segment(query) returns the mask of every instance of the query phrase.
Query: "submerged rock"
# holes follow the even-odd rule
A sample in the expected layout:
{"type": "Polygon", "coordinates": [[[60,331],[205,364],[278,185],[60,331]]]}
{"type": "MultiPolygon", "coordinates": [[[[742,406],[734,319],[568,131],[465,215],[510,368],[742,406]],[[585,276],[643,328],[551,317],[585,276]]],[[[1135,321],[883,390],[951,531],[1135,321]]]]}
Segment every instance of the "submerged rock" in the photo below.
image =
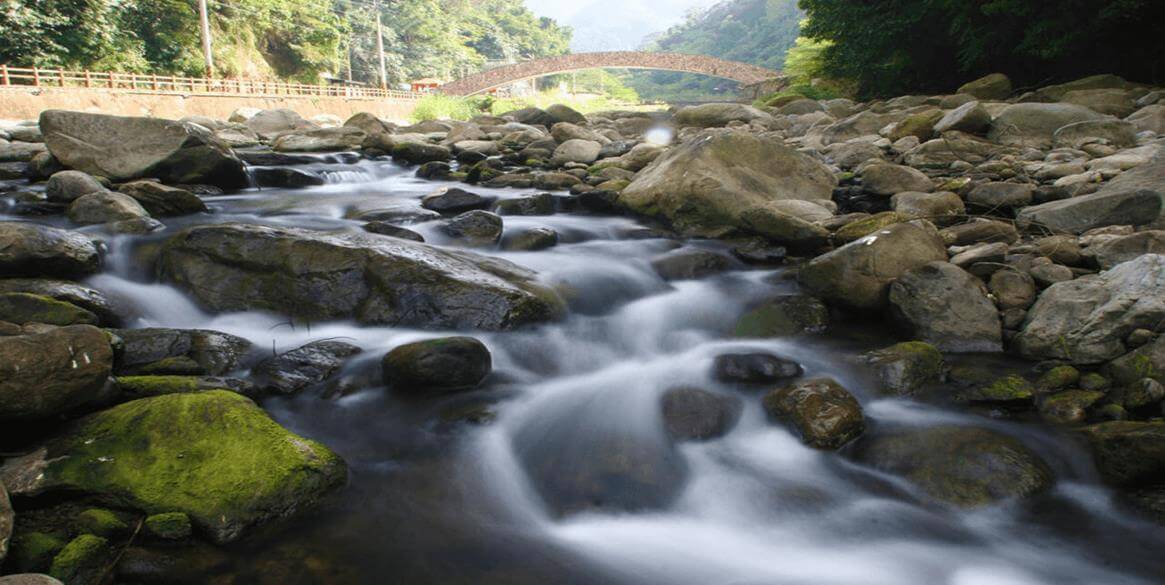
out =
{"type": "Polygon", "coordinates": [[[1165,422],[1114,421],[1099,424],[1084,428],[1080,431],[1090,444],[1095,463],[1105,481],[1118,486],[1130,487],[1157,484],[1165,477],[1165,422]]]}
{"type": "Polygon", "coordinates": [[[802,381],[770,392],[764,398],[762,404],[769,417],[788,424],[805,444],[817,449],[830,450],[838,449],[856,438],[864,431],[865,425],[862,409],[857,400],[843,387],[832,379],[820,378],[802,381]]]}
{"type": "Polygon", "coordinates": [[[766,353],[744,353],[742,354],[726,354],[717,356],[714,361],[713,372],[714,376],[718,381],[730,383],[759,384],[776,382],[800,376],[804,371],[799,363],[766,353]]]}
{"type": "Polygon", "coordinates": [[[700,441],[718,438],[726,434],[736,423],[743,409],[742,401],[736,396],[716,393],[696,388],[671,388],[661,397],[661,410],[665,429],[669,437],[677,441],[700,441]]]}
{"type": "Polygon", "coordinates": [[[253,373],[261,378],[267,391],[285,395],[298,393],[312,386],[323,382],[340,370],[346,359],[363,351],[357,346],[342,341],[326,340],[311,343],[263,361],[254,368],[253,373]]]}
{"type": "Polygon", "coordinates": [[[987,429],[974,427],[941,426],[929,428],[895,430],[868,436],[856,445],[855,460],[884,472],[903,477],[932,499],[962,507],[974,507],[986,505],[1005,499],[1027,497],[1049,489],[1055,481],[1054,473],[1042,459],[1016,439],[987,429]]]}
{"type": "Polygon", "coordinates": [[[880,390],[886,394],[900,396],[911,396],[930,385],[940,382],[945,378],[945,365],[942,354],[938,349],[929,344],[921,342],[904,342],[882,349],[866,353],[862,359],[876,371],[880,384],[880,390]]]}
{"type": "Polygon", "coordinates": [[[534,282],[534,274],[511,263],[466,252],[442,249],[407,240],[354,233],[333,233],[230,224],[192,228],[169,240],[160,254],[160,273],[167,279],[190,291],[206,307],[220,311],[262,309],[312,319],[355,318],[362,323],[437,328],[470,328],[502,330],[555,319],[562,310],[557,296],[534,282]]]}
{"type": "Polygon", "coordinates": [[[0,476],[15,494],[30,496],[45,493],[82,493],[112,505],[149,513],[182,512],[188,515],[203,533],[219,544],[238,539],[252,526],[303,511],[346,480],[346,466],[340,458],[325,447],[284,430],[247,398],[228,392],[215,391],[191,394],[175,394],[132,401],[78,420],[31,455],[8,460],[0,470],[0,476]]]}
{"type": "Polygon", "coordinates": [[[822,333],[829,325],[829,309],[819,300],[811,296],[794,294],[779,296],[765,301],[747,312],[738,319],[735,328],[735,335],[739,337],[762,338],[791,336],[806,333],[822,333]]]}

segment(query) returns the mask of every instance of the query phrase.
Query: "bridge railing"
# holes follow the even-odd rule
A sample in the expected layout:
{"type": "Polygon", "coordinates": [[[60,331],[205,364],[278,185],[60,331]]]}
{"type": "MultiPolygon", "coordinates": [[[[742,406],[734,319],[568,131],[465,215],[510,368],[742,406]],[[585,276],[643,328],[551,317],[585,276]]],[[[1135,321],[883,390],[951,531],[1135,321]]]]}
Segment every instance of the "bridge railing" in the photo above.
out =
{"type": "Polygon", "coordinates": [[[0,90],[36,87],[74,89],[100,89],[139,93],[175,95],[274,97],[332,97],[354,99],[392,99],[415,100],[422,98],[423,94],[407,91],[347,85],[308,84],[242,79],[168,76],[163,75],[38,68],[23,68],[0,64],[0,90]]]}

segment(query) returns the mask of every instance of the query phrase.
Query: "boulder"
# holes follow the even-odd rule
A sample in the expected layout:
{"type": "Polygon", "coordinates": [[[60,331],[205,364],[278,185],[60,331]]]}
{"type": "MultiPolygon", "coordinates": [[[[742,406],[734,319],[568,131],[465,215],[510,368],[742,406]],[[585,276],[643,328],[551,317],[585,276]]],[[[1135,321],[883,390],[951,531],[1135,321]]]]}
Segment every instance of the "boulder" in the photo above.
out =
{"type": "Polygon", "coordinates": [[[470,390],[478,386],[492,370],[492,359],[489,350],[478,340],[468,337],[449,337],[421,341],[398,346],[386,354],[382,361],[382,370],[385,383],[394,391],[414,395],[470,390]]]}
{"type": "Polygon", "coordinates": [[[80,325],[98,325],[98,317],[92,313],[69,303],[39,295],[20,292],[16,293],[0,293],[0,322],[6,322],[18,325],[35,324],[44,324],[57,326],[80,325]]]}
{"type": "Polygon", "coordinates": [[[1057,283],[1046,289],[1029,312],[1023,329],[1015,339],[1015,346],[1021,354],[1029,358],[1065,360],[1075,364],[1100,364],[1129,352],[1125,339],[1136,329],[1154,330],[1165,318],[1165,255],[1148,254],[1118,265],[1112,269],[1097,276],[1057,283]]]}
{"type": "Polygon", "coordinates": [[[830,199],[836,180],[827,167],[808,156],[788,148],[778,141],[741,132],[729,132],[693,140],[670,149],[637,175],[634,181],[619,194],[619,205],[638,213],[667,219],[678,230],[692,234],[712,235],[740,225],[741,211],[772,201],[790,199],[826,201],[830,199]]]}
{"type": "Polygon", "coordinates": [[[101,224],[150,217],[149,212],[145,209],[133,198],[123,194],[105,191],[87,194],[73,201],[66,212],[72,222],[82,225],[101,224]]]}
{"type": "Polygon", "coordinates": [[[854,456],[857,461],[883,472],[903,477],[928,497],[960,507],[975,507],[987,505],[1006,499],[1027,497],[1046,491],[1054,484],[1055,476],[1050,467],[1035,453],[1018,440],[988,429],[975,427],[940,426],[938,427],[901,429],[884,432],[865,438],[856,445],[854,456]]]}
{"type": "Polygon", "coordinates": [[[1085,107],[1071,104],[1057,103],[1022,103],[1008,106],[993,121],[987,138],[1003,145],[1047,149],[1052,147],[1056,131],[1070,124],[1103,119],[1103,115],[1085,107]]]}
{"type": "Polygon", "coordinates": [[[457,215],[442,226],[442,231],[448,235],[459,240],[459,243],[470,246],[483,247],[496,245],[500,241],[504,227],[503,218],[493,213],[482,210],[473,210],[457,215]]]}
{"type": "Polygon", "coordinates": [[[1130,386],[1144,379],[1152,379],[1165,384],[1165,336],[1160,336],[1153,342],[1147,344],[1106,364],[1104,368],[1105,375],[1117,386],[1130,386]]]}
{"type": "Polygon", "coordinates": [[[892,283],[889,294],[890,311],[895,325],[904,330],[908,338],[928,342],[946,352],[997,352],[1002,350],[1002,332],[997,309],[988,297],[986,288],[981,281],[957,266],[946,262],[933,262],[907,272],[892,283]]]}
{"type": "Polygon", "coordinates": [[[816,251],[828,243],[830,233],[822,226],[782,210],[771,204],[769,204],[755,206],[741,211],[739,215],[740,226],[747,232],[761,236],[769,241],[801,251],[816,251]]]}
{"type": "Polygon", "coordinates": [[[103,323],[115,325],[121,321],[121,317],[111,301],[101,291],[72,282],[59,280],[19,278],[2,278],[0,282],[0,294],[15,293],[26,293],[46,297],[67,303],[85,310],[97,316],[103,323]]]}
{"type": "Polygon", "coordinates": [[[0,476],[14,494],[29,496],[51,493],[80,493],[110,505],[151,513],[184,512],[209,539],[221,544],[239,539],[247,529],[269,520],[290,516],[315,504],[323,495],[345,483],[347,468],[341,459],[321,444],[294,435],[269,418],[264,411],[247,398],[223,390],[189,394],[174,394],[132,401],[77,420],[39,449],[24,457],[9,459],[0,470],[0,476]],[[178,489],[174,486],[194,486],[198,489],[178,489]]]}
{"type": "Polygon", "coordinates": [[[922,172],[907,166],[888,164],[873,164],[862,170],[861,175],[863,190],[878,195],[889,196],[903,192],[928,192],[934,189],[934,182],[922,172]]]}
{"type": "Polygon", "coordinates": [[[806,333],[820,333],[827,328],[830,318],[828,307],[818,299],[807,295],[793,294],[779,296],[765,301],[747,312],[738,319],[735,329],[735,335],[739,337],[764,338],[791,336],[806,333]]]}
{"type": "Polygon", "coordinates": [[[1146,254],[1165,254],[1165,230],[1147,230],[1124,236],[1120,236],[1105,240],[1092,245],[1087,250],[1087,255],[1103,270],[1108,270],[1119,264],[1139,257],[1146,254]]]}
{"type": "Polygon", "coordinates": [[[966,197],[966,202],[976,207],[991,210],[1003,210],[1030,205],[1034,197],[1035,185],[1024,183],[998,182],[987,182],[976,186],[966,197]]]}
{"type": "Polygon", "coordinates": [[[1022,309],[1027,309],[1035,302],[1037,295],[1036,283],[1028,273],[1014,269],[1002,269],[994,272],[990,278],[988,287],[998,306],[1004,310],[1017,308],[1022,309]]]}
{"type": "Polygon", "coordinates": [[[740,267],[740,263],[730,256],[720,253],[707,250],[693,249],[679,249],[661,255],[651,259],[651,265],[658,275],[665,280],[672,281],[699,279],[740,267]]]}
{"type": "Polygon", "coordinates": [[[957,90],[957,94],[967,94],[983,100],[1006,100],[1011,94],[1013,90],[1012,83],[1007,75],[1000,73],[993,73],[965,84],[957,90]]]}
{"type": "Polygon", "coordinates": [[[857,310],[880,309],[886,305],[890,283],[909,271],[935,261],[946,261],[947,255],[946,248],[932,225],[912,222],[895,224],[814,259],[802,267],[798,274],[798,280],[810,293],[827,301],[857,310]]]}
{"type": "Polygon", "coordinates": [[[728,433],[738,420],[743,409],[742,402],[738,396],[710,392],[702,389],[682,387],[670,389],[664,393],[661,399],[661,413],[665,429],[669,437],[675,441],[703,441],[718,438],[728,433]]]}
{"type": "Polygon", "coordinates": [[[7,277],[22,276],[45,276],[71,278],[89,275],[100,271],[101,258],[94,242],[82,234],[50,227],[18,222],[0,222],[0,273],[7,277]]]}
{"type": "Polygon", "coordinates": [[[952,131],[947,131],[942,138],[925,142],[908,151],[904,157],[904,162],[911,167],[918,168],[945,169],[954,164],[980,164],[998,155],[1007,154],[1009,150],[969,134],[952,131]]]}
{"type": "Polygon", "coordinates": [[[934,126],[934,131],[939,134],[949,131],[955,131],[973,134],[985,134],[991,125],[992,117],[989,111],[978,101],[971,101],[946,113],[934,126]]]}
{"type": "Polygon", "coordinates": [[[1160,135],[1165,135],[1165,103],[1146,106],[1139,110],[1127,118],[1126,121],[1132,124],[1138,132],[1150,131],[1160,135]]]}
{"type": "Polygon", "coordinates": [[[1151,223],[1161,215],[1163,206],[1163,192],[1144,189],[1122,189],[1117,185],[1111,185],[1095,193],[1031,206],[1018,211],[1017,218],[1021,225],[1037,226],[1059,232],[1082,233],[1095,228],[1113,225],[1143,225],[1151,223]]]}
{"type": "Polygon", "coordinates": [[[862,356],[863,360],[875,370],[879,381],[879,388],[882,393],[893,396],[912,396],[929,386],[942,382],[946,374],[946,367],[941,353],[935,346],[922,342],[904,342],[885,348],[869,352],[862,356]]]}
{"type": "Polygon", "coordinates": [[[314,385],[322,383],[340,370],[347,358],[362,352],[360,347],[344,342],[332,340],[325,340],[311,343],[267,359],[260,363],[251,372],[259,378],[261,385],[269,392],[286,395],[296,394],[314,385]]]}
{"type": "Polygon", "coordinates": [[[1137,130],[1135,126],[1128,122],[1112,119],[1104,119],[1073,123],[1057,129],[1053,136],[1055,146],[1061,148],[1080,149],[1089,144],[1098,144],[1110,146],[1114,148],[1130,148],[1137,145],[1137,130]]]}
{"type": "Polygon", "coordinates": [[[265,141],[273,141],[282,133],[316,128],[315,124],[304,119],[297,113],[288,109],[259,110],[245,119],[236,119],[233,115],[231,121],[243,123],[265,141]]]}
{"type": "Polygon", "coordinates": [[[323,128],[296,131],[280,135],[273,143],[272,148],[280,152],[331,152],[359,149],[366,137],[366,133],[359,128],[347,126],[323,128]]]}
{"type": "Polygon", "coordinates": [[[356,233],[327,233],[305,230],[229,224],[191,228],[171,238],[162,249],[159,262],[161,276],[190,291],[205,307],[220,311],[264,309],[312,319],[354,318],[363,323],[436,328],[509,329],[556,318],[562,309],[558,297],[535,282],[535,274],[505,261],[394,238],[356,233]]]}
{"type": "Polygon", "coordinates": [[[396,128],[395,124],[386,121],[371,113],[365,112],[360,112],[352,116],[344,122],[343,126],[351,128],[356,128],[362,131],[367,135],[379,133],[391,134],[396,128]]]}
{"type": "Polygon", "coordinates": [[[876,136],[884,127],[898,122],[906,116],[898,114],[880,114],[866,110],[858,113],[830,125],[820,130],[814,130],[810,137],[818,133],[823,144],[827,145],[844,142],[868,136],[876,136]]]}
{"type": "Polygon", "coordinates": [[[552,126],[556,123],[564,122],[576,124],[583,124],[587,122],[586,117],[579,112],[563,104],[553,104],[545,109],[545,114],[552,122],[546,126],[552,126]]]}
{"type": "Polygon", "coordinates": [[[675,115],[676,124],[681,126],[704,127],[723,127],[734,121],[747,122],[771,119],[770,115],[754,107],[737,103],[712,103],[683,107],[675,115]]]}
{"type": "Polygon", "coordinates": [[[501,244],[502,249],[509,251],[534,251],[547,249],[556,246],[559,241],[559,233],[553,229],[548,227],[530,227],[508,232],[504,235],[501,244]]]}
{"type": "Polygon", "coordinates": [[[105,187],[93,177],[81,171],[67,170],[54,173],[47,182],[45,192],[48,201],[56,203],[69,204],[83,195],[106,191],[105,187]]]}
{"type": "Polygon", "coordinates": [[[558,146],[554,152],[550,162],[556,166],[562,166],[568,163],[574,163],[591,164],[597,160],[602,146],[599,142],[579,139],[571,139],[558,146]]]}
{"type": "Polygon", "coordinates": [[[766,353],[742,353],[740,354],[725,354],[717,356],[714,361],[713,374],[716,380],[727,383],[760,384],[779,382],[800,376],[804,372],[799,363],[766,353]]]}
{"type": "Polygon", "coordinates": [[[449,147],[428,143],[407,141],[396,143],[391,149],[391,154],[394,160],[415,164],[421,164],[429,162],[446,161],[452,159],[452,152],[449,147]]]}
{"type": "Polygon", "coordinates": [[[1098,470],[1107,483],[1124,487],[1135,487],[1159,483],[1165,475],[1165,422],[1113,421],[1086,427],[1080,431],[1089,444],[1098,470]]]}
{"type": "Polygon", "coordinates": [[[28,573],[18,574],[7,575],[0,577],[0,585],[63,585],[62,582],[48,575],[28,573]]]}
{"type": "Polygon", "coordinates": [[[150,177],[177,184],[210,184],[226,189],[247,187],[249,181],[243,164],[228,146],[221,142],[208,130],[198,125],[152,118],[124,117],[55,110],[47,110],[40,115],[40,124],[45,134],[45,142],[53,156],[66,167],[118,181],[150,177]]]}
{"type": "Polygon", "coordinates": [[[596,132],[569,122],[562,122],[554,125],[551,129],[551,135],[555,141],[561,144],[574,139],[597,142],[604,145],[610,143],[610,139],[596,132]]]}
{"type": "Polygon", "coordinates": [[[938,225],[948,225],[966,215],[966,208],[962,198],[955,193],[947,191],[935,193],[928,193],[908,191],[897,193],[891,197],[891,206],[894,211],[906,217],[922,219],[926,219],[938,225]]]}
{"type": "Polygon", "coordinates": [[[153,181],[138,181],[119,185],[118,191],[133,198],[153,216],[158,217],[169,217],[208,212],[209,210],[201,198],[188,190],[164,185],[153,181]]]}
{"type": "Polygon", "coordinates": [[[834,380],[826,378],[801,381],[770,392],[763,397],[762,405],[769,417],[787,424],[806,445],[817,449],[836,450],[858,437],[865,430],[865,422],[861,406],[854,396],[834,380]]]}
{"type": "Polygon", "coordinates": [[[421,203],[423,208],[442,213],[457,214],[471,210],[486,209],[493,203],[494,198],[482,196],[456,187],[442,189],[423,197],[421,203]]]}
{"type": "Polygon", "coordinates": [[[114,330],[122,344],[116,372],[120,375],[168,375],[223,376],[239,368],[253,348],[252,344],[245,339],[218,331],[154,328],[114,330]]]}
{"type": "Polygon", "coordinates": [[[77,325],[51,330],[42,334],[7,337],[0,337],[0,421],[50,419],[66,413],[95,399],[111,374],[113,365],[113,353],[108,336],[99,329],[88,325],[77,325]]]}
{"type": "Polygon", "coordinates": [[[1132,114],[1136,109],[1136,98],[1134,93],[1122,88],[1098,88],[1096,89],[1080,89],[1066,92],[1060,100],[1062,102],[1083,106],[1102,114],[1123,118],[1132,114]]]}

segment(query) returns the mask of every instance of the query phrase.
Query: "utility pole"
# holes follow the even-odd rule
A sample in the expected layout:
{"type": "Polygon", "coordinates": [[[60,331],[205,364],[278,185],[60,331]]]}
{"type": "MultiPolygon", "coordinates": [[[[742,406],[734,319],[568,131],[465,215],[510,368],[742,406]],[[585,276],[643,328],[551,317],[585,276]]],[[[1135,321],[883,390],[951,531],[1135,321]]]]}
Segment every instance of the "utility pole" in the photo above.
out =
{"type": "Polygon", "coordinates": [[[387,74],[384,51],[383,36],[383,29],[381,19],[380,0],[375,0],[374,7],[376,14],[377,36],[377,51],[379,58],[380,81],[382,89],[387,89],[387,74]]]}
{"type": "Polygon", "coordinates": [[[211,34],[210,27],[207,0],[198,0],[200,20],[202,48],[206,66],[206,77],[214,77],[214,69],[211,34]]]}

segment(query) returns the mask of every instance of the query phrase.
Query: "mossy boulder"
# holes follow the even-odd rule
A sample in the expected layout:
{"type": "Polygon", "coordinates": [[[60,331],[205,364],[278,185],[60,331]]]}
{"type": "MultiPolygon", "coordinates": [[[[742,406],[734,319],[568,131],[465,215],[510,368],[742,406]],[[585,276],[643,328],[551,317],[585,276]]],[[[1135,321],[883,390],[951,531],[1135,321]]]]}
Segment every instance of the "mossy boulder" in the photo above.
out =
{"type": "Polygon", "coordinates": [[[221,376],[242,366],[245,359],[253,348],[248,340],[230,334],[208,330],[194,330],[155,328],[121,329],[113,331],[125,344],[119,356],[117,373],[122,375],[179,376],[221,376]]]}
{"type": "Polygon", "coordinates": [[[130,533],[130,526],[114,512],[105,509],[93,508],[82,512],[76,517],[74,524],[78,532],[85,534],[91,534],[107,538],[122,536],[130,533]]]}
{"type": "Polygon", "coordinates": [[[1081,380],[1081,373],[1074,367],[1067,365],[1062,365],[1053,368],[1041,375],[1035,384],[1035,389],[1039,392],[1043,393],[1066,389],[1075,385],[1081,380]]]}
{"type": "Polygon", "coordinates": [[[55,556],[52,562],[49,574],[65,583],[98,583],[108,566],[113,560],[113,552],[107,539],[90,534],[82,534],[71,541],[55,556]]]}
{"type": "Polygon", "coordinates": [[[61,415],[95,399],[112,371],[114,357],[109,337],[101,330],[88,325],[77,325],[56,329],[42,334],[7,337],[0,337],[0,420],[39,420],[61,415]]]}
{"type": "Polygon", "coordinates": [[[912,396],[927,387],[942,382],[946,376],[946,368],[942,353],[935,346],[922,342],[904,342],[885,348],[866,353],[863,358],[866,363],[873,367],[877,375],[881,392],[885,394],[899,396],[912,396]]]}
{"type": "Polygon", "coordinates": [[[450,337],[420,341],[403,345],[393,349],[384,356],[382,363],[383,376],[386,383],[396,391],[407,393],[445,392],[472,389],[481,383],[492,369],[492,358],[486,346],[476,339],[468,337],[450,337]]]}
{"type": "Polygon", "coordinates": [[[986,505],[1005,499],[1030,496],[1048,490],[1055,481],[1054,473],[1040,457],[1015,438],[979,427],[939,426],[939,427],[890,430],[865,438],[856,445],[854,456],[858,461],[881,471],[903,477],[928,496],[936,500],[961,507],[974,507],[986,505]]]}
{"type": "Polygon", "coordinates": [[[397,143],[392,147],[391,152],[393,159],[407,163],[418,164],[439,161],[449,161],[452,157],[452,151],[446,146],[411,141],[397,143]]]}
{"type": "Polygon", "coordinates": [[[191,292],[201,304],[215,311],[268,310],[308,319],[354,318],[362,323],[432,328],[504,330],[555,319],[563,312],[561,301],[553,292],[536,282],[536,274],[506,261],[406,240],[359,233],[333,233],[252,225],[228,224],[191,228],[171,238],[162,250],[159,263],[162,277],[191,292]]]}
{"type": "Polygon", "coordinates": [[[964,391],[959,396],[960,400],[972,403],[1003,404],[1017,405],[1030,404],[1034,398],[1036,389],[1033,383],[1021,376],[1013,374],[995,379],[991,383],[964,391]]]}
{"type": "Polygon", "coordinates": [[[1049,422],[1057,424],[1075,424],[1084,422],[1087,418],[1089,409],[1105,397],[1104,393],[1094,391],[1078,390],[1069,390],[1042,397],[1038,403],[1038,409],[1042,418],[1049,422]]]}
{"type": "Polygon", "coordinates": [[[719,235],[740,225],[740,215],[743,210],[777,200],[830,200],[836,180],[827,167],[810,157],[787,147],[779,141],[743,132],[727,132],[694,139],[668,150],[642,171],[619,195],[619,205],[633,212],[666,220],[681,232],[694,235],[719,235]]]}
{"type": "Polygon", "coordinates": [[[805,444],[817,449],[828,450],[838,449],[859,436],[866,429],[862,408],[856,398],[837,382],[827,378],[800,381],[768,393],[761,403],[769,417],[787,424],[805,444]]]}
{"type": "Polygon", "coordinates": [[[0,222],[0,273],[8,277],[25,276],[36,277],[40,276],[70,278],[84,276],[98,272],[101,265],[101,256],[92,240],[80,233],[50,227],[18,222],[0,222]]]}
{"type": "Polygon", "coordinates": [[[848,223],[832,235],[836,241],[843,244],[853,242],[888,226],[909,221],[914,218],[912,216],[894,211],[885,211],[848,223]]]}
{"type": "Polygon", "coordinates": [[[0,320],[17,324],[40,323],[59,326],[78,325],[98,325],[99,318],[91,312],[66,302],[39,295],[24,293],[0,293],[0,320]]]}
{"type": "Polygon", "coordinates": [[[7,461],[0,469],[0,476],[14,493],[28,495],[62,491],[90,495],[113,506],[150,513],[183,512],[216,543],[237,540],[247,528],[271,519],[288,516],[315,504],[324,494],[345,482],[346,467],[342,459],[322,445],[297,436],[282,428],[247,398],[223,390],[191,394],[176,394],[137,400],[79,419],[33,454],[7,461]]]}
{"type": "Polygon", "coordinates": [[[1147,378],[1153,379],[1165,384],[1165,335],[1159,336],[1156,340],[1110,362],[1104,367],[1104,371],[1111,380],[1118,386],[1126,386],[1147,378]]]}
{"type": "Polygon", "coordinates": [[[180,512],[171,512],[152,515],[146,518],[144,522],[144,527],[148,535],[154,538],[165,540],[181,540],[190,537],[193,529],[191,521],[188,515],[180,512]]]}
{"type": "Polygon", "coordinates": [[[122,376],[116,378],[118,389],[129,399],[145,398],[173,394],[203,392],[215,390],[226,390],[249,396],[256,394],[257,390],[256,386],[245,380],[230,378],[192,376],[158,376],[145,375],[141,376],[122,376]]]}
{"type": "Polygon", "coordinates": [[[1136,487],[1160,484],[1165,478],[1165,422],[1113,421],[1085,427],[1079,431],[1089,443],[1098,470],[1107,483],[1124,487],[1136,487]]]}
{"type": "Polygon", "coordinates": [[[67,545],[66,541],[54,535],[41,532],[27,532],[16,535],[12,540],[10,554],[4,567],[27,572],[41,572],[48,571],[54,558],[67,545]]]}
{"type": "Polygon", "coordinates": [[[765,338],[789,336],[807,333],[820,333],[829,326],[829,310],[819,299],[805,295],[784,295],[769,300],[750,310],[739,318],[735,327],[736,337],[757,338],[765,338]]]}

